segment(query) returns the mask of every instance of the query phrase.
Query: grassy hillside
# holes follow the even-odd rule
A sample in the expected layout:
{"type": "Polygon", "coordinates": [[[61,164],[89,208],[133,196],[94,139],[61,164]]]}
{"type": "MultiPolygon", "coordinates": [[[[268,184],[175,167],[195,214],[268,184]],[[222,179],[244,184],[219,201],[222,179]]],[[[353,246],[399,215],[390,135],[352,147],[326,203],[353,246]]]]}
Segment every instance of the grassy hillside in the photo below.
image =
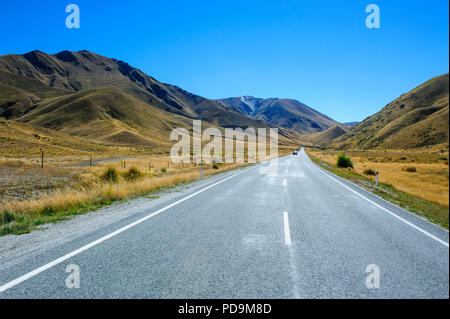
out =
{"type": "Polygon", "coordinates": [[[342,125],[336,125],[334,126],[327,129],[327,130],[310,135],[308,138],[312,143],[319,145],[326,145],[330,143],[331,141],[344,134],[348,131],[348,128],[342,125]]]}
{"type": "Polygon", "coordinates": [[[347,133],[334,140],[331,146],[341,149],[357,148],[366,149],[381,148],[385,149],[390,148],[414,148],[445,143],[448,148],[449,116],[449,74],[447,73],[430,80],[393,101],[377,113],[369,117],[357,125],[347,133]]]}
{"type": "Polygon", "coordinates": [[[38,158],[43,150],[47,156],[66,156],[75,155],[80,156],[98,154],[122,154],[133,153],[133,149],[127,148],[113,147],[96,143],[77,137],[68,135],[49,129],[42,127],[14,121],[0,120],[0,157],[18,157],[38,158]]]}
{"type": "Polygon", "coordinates": [[[19,75],[6,72],[0,71],[0,116],[7,118],[14,118],[27,111],[34,104],[45,98],[57,96],[68,93],[69,91],[50,87],[37,80],[32,79],[19,75]]]}
{"type": "Polygon", "coordinates": [[[143,102],[168,112],[191,118],[196,118],[225,127],[263,127],[265,124],[246,115],[224,107],[218,102],[192,94],[178,87],[160,82],[122,61],[101,56],[91,52],[85,50],[77,52],[63,51],[53,56],[40,51],[34,51],[21,55],[10,55],[0,56],[0,77],[2,82],[29,92],[34,92],[31,87],[40,86],[53,93],[57,91],[61,94],[65,92],[78,92],[86,90],[101,88],[114,88],[143,102]],[[13,77],[18,80],[11,84],[13,77]]]}
{"type": "Polygon", "coordinates": [[[92,141],[109,143],[119,145],[147,145],[155,148],[165,143],[167,148],[171,142],[168,134],[174,128],[192,125],[189,119],[170,113],[161,110],[145,103],[118,90],[110,88],[89,90],[54,98],[48,99],[36,104],[32,110],[16,120],[49,128],[71,135],[82,137],[92,141]]]}

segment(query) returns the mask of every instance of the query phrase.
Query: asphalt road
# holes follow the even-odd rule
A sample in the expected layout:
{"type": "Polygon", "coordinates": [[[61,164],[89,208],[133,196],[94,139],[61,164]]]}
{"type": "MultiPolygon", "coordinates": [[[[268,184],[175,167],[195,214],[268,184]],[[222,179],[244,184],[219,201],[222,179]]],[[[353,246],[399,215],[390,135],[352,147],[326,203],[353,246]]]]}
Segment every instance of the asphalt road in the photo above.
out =
{"type": "MultiPolygon", "coordinates": [[[[0,298],[449,298],[449,236],[447,231],[393,205],[319,168],[302,152],[279,159],[277,169],[270,171],[261,171],[261,165],[217,176],[188,187],[152,204],[137,204],[134,213],[128,212],[121,206],[109,208],[103,217],[99,211],[96,218],[115,216],[115,220],[91,230],[64,232],[54,238],[48,238],[33,244],[36,249],[28,250],[13,260],[0,257],[0,298]],[[79,266],[80,288],[66,287],[66,267],[71,264],[79,266]],[[374,277],[379,269],[379,285],[374,277]],[[367,276],[372,279],[367,286],[367,276]]],[[[17,237],[0,238],[0,246],[9,244],[17,237]]],[[[29,236],[45,236],[48,229],[29,236]]]]}

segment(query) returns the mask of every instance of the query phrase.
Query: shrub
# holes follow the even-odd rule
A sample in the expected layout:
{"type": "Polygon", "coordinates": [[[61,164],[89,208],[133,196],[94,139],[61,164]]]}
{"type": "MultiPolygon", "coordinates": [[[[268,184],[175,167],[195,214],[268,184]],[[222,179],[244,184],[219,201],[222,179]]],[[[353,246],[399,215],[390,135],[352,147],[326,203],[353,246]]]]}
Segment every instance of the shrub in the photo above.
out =
{"type": "Polygon", "coordinates": [[[4,226],[0,227],[0,236],[8,234],[14,234],[18,235],[28,233],[30,232],[30,228],[29,224],[23,223],[25,224],[18,223],[14,221],[10,223],[9,223],[4,226]]]}
{"type": "Polygon", "coordinates": [[[405,170],[408,172],[417,172],[417,169],[414,167],[407,167],[405,170]]]}
{"type": "Polygon", "coordinates": [[[167,171],[167,169],[165,168],[161,168],[160,172],[161,170],[161,173],[166,173],[167,171]]]}
{"type": "Polygon", "coordinates": [[[105,181],[112,184],[118,182],[119,176],[116,169],[111,167],[106,170],[106,171],[100,178],[105,181]]]}
{"type": "Polygon", "coordinates": [[[142,177],[142,173],[135,167],[131,167],[127,172],[123,174],[124,179],[128,181],[133,181],[138,179],[142,177]]]}
{"type": "Polygon", "coordinates": [[[5,210],[0,213],[0,224],[6,224],[11,222],[15,220],[15,216],[13,214],[6,210],[5,210]]]}
{"type": "Polygon", "coordinates": [[[376,175],[376,172],[372,169],[367,169],[363,171],[363,174],[368,175],[376,175]]]}
{"type": "Polygon", "coordinates": [[[353,168],[353,164],[350,158],[345,155],[345,153],[343,153],[339,155],[337,161],[337,166],[341,168],[353,168]]]}

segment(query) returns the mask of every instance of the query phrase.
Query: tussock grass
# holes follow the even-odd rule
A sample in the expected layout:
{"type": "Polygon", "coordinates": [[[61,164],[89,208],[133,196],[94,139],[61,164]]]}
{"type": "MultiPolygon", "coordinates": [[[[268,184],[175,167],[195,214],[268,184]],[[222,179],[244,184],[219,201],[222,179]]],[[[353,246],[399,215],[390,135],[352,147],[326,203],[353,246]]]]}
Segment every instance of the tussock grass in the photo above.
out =
{"type": "Polygon", "coordinates": [[[345,153],[340,153],[342,154],[338,155],[337,160],[336,162],[338,167],[345,168],[353,168],[353,164],[350,158],[345,155],[345,153]]]}
{"type": "Polygon", "coordinates": [[[362,174],[369,175],[375,176],[376,174],[376,172],[372,169],[368,168],[370,169],[366,169],[362,172],[364,173],[362,174]]]}
{"type": "Polygon", "coordinates": [[[119,179],[119,176],[115,168],[111,167],[107,169],[104,174],[103,174],[99,177],[104,181],[110,183],[110,184],[117,183],[119,179]]]}
{"type": "Polygon", "coordinates": [[[127,172],[123,174],[124,179],[128,181],[133,181],[138,179],[144,176],[143,175],[136,167],[131,167],[127,172]]]}

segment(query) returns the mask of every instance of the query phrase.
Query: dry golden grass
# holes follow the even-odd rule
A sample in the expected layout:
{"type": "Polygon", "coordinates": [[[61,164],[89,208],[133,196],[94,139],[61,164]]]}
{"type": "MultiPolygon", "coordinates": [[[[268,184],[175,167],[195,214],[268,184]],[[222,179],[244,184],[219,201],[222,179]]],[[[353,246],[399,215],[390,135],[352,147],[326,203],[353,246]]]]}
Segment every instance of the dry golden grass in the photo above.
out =
{"type": "MultiPolygon", "coordinates": [[[[100,183],[95,187],[78,190],[56,190],[50,195],[46,194],[35,200],[17,201],[10,201],[4,204],[2,209],[19,214],[25,214],[30,218],[49,207],[55,211],[65,211],[73,207],[86,203],[95,203],[101,201],[117,200],[145,194],[181,183],[191,182],[199,178],[199,172],[192,171],[188,173],[179,172],[151,178],[144,177],[134,182],[127,182],[122,180],[118,183],[111,185],[107,183],[100,183]]],[[[229,166],[220,170],[205,169],[204,174],[206,176],[228,169],[234,168],[229,166]]]]}
{"type": "Polygon", "coordinates": [[[68,188],[77,188],[82,187],[85,183],[84,179],[86,172],[80,169],[74,169],[66,167],[55,167],[47,166],[42,170],[40,164],[27,160],[0,160],[0,206],[5,202],[13,200],[30,200],[38,198],[46,194],[50,194],[57,190],[68,188]]]}
{"type": "MultiPolygon", "coordinates": [[[[0,170],[7,168],[13,170],[11,174],[16,181],[11,181],[12,185],[17,181],[18,176],[26,174],[29,181],[37,182],[36,176],[40,179],[48,179],[53,181],[63,176],[68,177],[62,185],[54,182],[50,191],[41,191],[39,195],[29,198],[25,189],[23,198],[18,200],[7,196],[0,197],[0,210],[6,210],[21,214],[32,214],[40,211],[47,207],[51,207],[55,210],[61,211],[81,203],[94,202],[100,198],[110,200],[122,199],[147,193],[163,188],[196,180],[200,177],[200,166],[191,164],[173,164],[168,157],[146,157],[100,164],[92,167],[66,167],[48,166],[42,170],[37,164],[28,163],[24,161],[0,161],[0,170]],[[114,167],[120,176],[118,183],[111,185],[101,181],[100,176],[110,167],[114,167]],[[143,173],[142,177],[135,181],[130,182],[125,180],[122,175],[131,167],[135,167],[143,173]]],[[[211,164],[205,164],[203,173],[205,177],[219,172],[236,168],[245,164],[220,164],[216,170],[211,164]]]]}
{"type": "MultiPolygon", "coordinates": [[[[407,151],[394,150],[388,151],[345,152],[347,156],[351,157],[354,167],[355,172],[375,181],[375,176],[365,175],[364,171],[368,169],[379,170],[379,181],[383,183],[389,184],[402,191],[439,204],[449,207],[449,176],[448,153],[420,153],[413,151],[407,151]],[[407,167],[415,167],[417,172],[408,172],[407,167]]],[[[338,151],[309,151],[315,156],[320,158],[325,162],[335,165],[336,163],[338,151]]]]}
{"type": "MultiPolygon", "coordinates": [[[[153,156],[137,156],[133,158],[117,158],[89,166],[89,157],[80,157],[48,158],[42,170],[36,159],[7,159],[0,160],[0,223],[0,235],[11,233],[18,234],[28,232],[35,226],[64,219],[68,216],[86,212],[111,203],[117,200],[124,200],[156,192],[179,184],[192,182],[200,178],[200,166],[192,163],[172,163],[169,156],[153,156]],[[118,178],[116,182],[110,183],[101,178],[110,167],[117,172],[118,178]],[[127,179],[126,174],[132,167],[139,170],[139,178],[132,180],[127,179]]],[[[247,165],[247,163],[240,164],[204,164],[203,176],[208,176],[247,165]]],[[[280,155],[287,154],[291,149],[283,149],[280,155]]]]}
{"type": "MultiPolygon", "coordinates": [[[[184,183],[188,183],[200,179],[200,166],[192,163],[172,163],[169,156],[159,155],[136,155],[132,157],[102,158],[96,156],[91,167],[89,163],[89,156],[83,156],[77,157],[72,155],[65,157],[54,157],[46,158],[43,170],[38,159],[34,158],[10,159],[0,158],[0,235],[12,233],[18,234],[28,232],[38,225],[63,220],[70,216],[94,210],[118,200],[124,200],[149,194],[184,183]],[[110,183],[102,177],[108,169],[113,169],[117,174],[118,179],[110,183]],[[129,169],[134,167],[139,171],[136,178],[130,178],[129,169]]],[[[204,164],[203,175],[205,177],[221,172],[248,165],[247,163],[237,164],[230,164],[204,164]]],[[[280,155],[288,154],[293,150],[287,146],[280,150],[280,155]]]]}

